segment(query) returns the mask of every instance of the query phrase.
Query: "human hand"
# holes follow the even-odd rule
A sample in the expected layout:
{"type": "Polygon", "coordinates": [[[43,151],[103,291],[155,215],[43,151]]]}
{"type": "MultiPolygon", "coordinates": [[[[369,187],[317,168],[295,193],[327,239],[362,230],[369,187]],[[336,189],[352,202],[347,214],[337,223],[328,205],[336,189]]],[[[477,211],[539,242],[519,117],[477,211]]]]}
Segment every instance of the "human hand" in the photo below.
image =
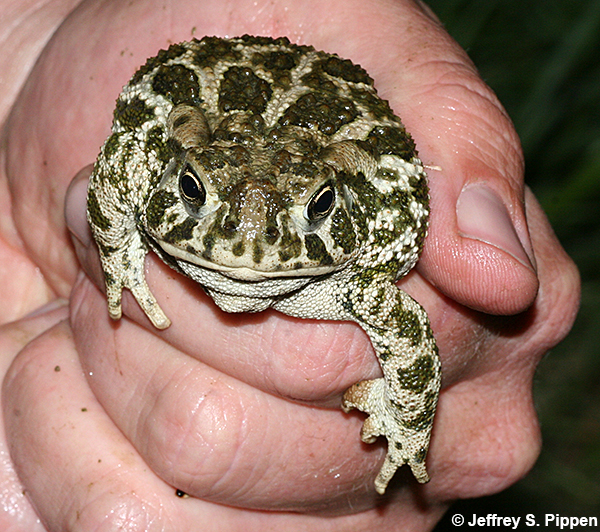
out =
{"type": "MultiPolygon", "coordinates": [[[[212,11],[213,3],[205,2],[197,12],[196,34],[280,34],[353,59],[367,69],[413,135],[424,163],[442,168],[429,171],[433,212],[430,233],[420,267],[400,284],[428,309],[444,363],[444,385],[428,461],[433,481],[417,488],[407,474],[395,481],[383,510],[371,487],[385,447],[363,446],[358,439],[360,416],[344,416],[338,409],[341,394],[352,383],[378,374],[378,366],[367,338],[352,324],[298,321],[272,312],[247,317],[221,314],[195,284],[173,273],[153,257],[148,262],[148,281],[174,324],[164,332],[152,331],[134,302],[125,299],[125,318],[116,326],[107,319],[105,298],[81,276],[73,292],[71,321],[76,336],[63,321],[20,352],[6,381],[3,401],[14,466],[48,529],[76,528],[85,529],[126,519],[140,529],[185,528],[215,523],[215,529],[253,528],[364,530],[377,526],[414,530],[431,528],[450,499],[496,492],[520,477],[531,465],[540,445],[531,398],[531,377],[539,357],[567,332],[576,305],[577,276],[530,193],[523,204],[521,156],[513,129],[493,96],[479,79],[465,56],[432,19],[408,2],[380,6],[344,3],[344,10],[308,1],[242,24],[212,11]],[[174,497],[174,486],[196,497],[183,500],[174,497]],[[317,19],[332,22],[299,33],[317,19]],[[362,36],[361,42],[350,41],[348,35],[362,36]]],[[[8,176],[16,197],[27,198],[28,178],[49,195],[65,189],[64,171],[91,160],[107,132],[114,98],[135,67],[170,41],[187,39],[196,20],[180,2],[174,24],[157,37],[156,20],[162,12],[140,7],[89,3],[71,17],[45,52],[9,123],[9,138],[30,156],[22,160],[13,153],[8,176]],[[35,112],[45,118],[46,131],[35,132],[56,172],[38,183],[44,160],[23,136],[34,96],[43,100],[35,112]],[[76,153],[69,149],[73,134],[84,126],[87,134],[76,153]],[[57,88],[67,79],[79,82],[56,101],[57,88]],[[93,32],[114,34],[99,50],[93,32]],[[131,20],[139,20],[137,40],[131,41],[131,20]],[[124,60],[118,53],[127,47],[132,56],[124,60]]],[[[83,182],[74,185],[68,209],[81,263],[102,284],[84,217],[83,182]]],[[[27,200],[14,211],[22,228],[27,227],[27,200]]],[[[251,7],[239,1],[237,14],[251,7]]],[[[63,235],[51,230],[51,244],[63,235]]]]}

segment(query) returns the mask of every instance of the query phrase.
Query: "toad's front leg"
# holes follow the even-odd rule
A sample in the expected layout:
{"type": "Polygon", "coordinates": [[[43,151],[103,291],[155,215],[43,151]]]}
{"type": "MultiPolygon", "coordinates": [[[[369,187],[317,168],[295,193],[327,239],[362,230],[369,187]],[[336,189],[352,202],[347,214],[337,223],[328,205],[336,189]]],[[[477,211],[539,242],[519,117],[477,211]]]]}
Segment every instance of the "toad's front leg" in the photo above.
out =
{"type": "Polygon", "coordinates": [[[350,307],[356,320],[369,335],[379,360],[384,377],[355,384],[345,393],[342,405],[345,411],[356,408],[370,415],[364,423],[361,433],[362,440],[370,444],[379,436],[385,436],[388,441],[388,449],[385,461],[375,481],[376,490],[382,494],[398,467],[404,464],[409,465],[417,481],[425,484],[429,479],[425,463],[439,391],[441,371],[437,348],[425,311],[419,304],[389,281],[382,283],[373,281],[367,284],[362,281],[360,291],[350,291],[350,307]]]}
{"type": "Polygon", "coordinates": [[[348,276],[345,271],[313,284],[278,301],[273,305],[277,310],[296,317],[318,319],[356,321],[368,333],[383,371],[384,377],[355,384],[346,391],[342,403],[345,411],[356,408],[368,414],[361,432],[362,440],[371,444],[380,435],[388,439],[388,453],[375,482],[376,490],[382,495],[395,471],[404,464],[408,464],[417,480],[423,483],[429,480],[425,463],[439,390],[441,373],[437,347],[424,309],[388,279],[366,272],[348,276]]]}
{"type": "Polygon", "coordinates": [[[122,313],[121,304],[123,288],[129,289],[154,326],[162,330],[170,325],[170,321],[164,313],[147,285],[145,274],[145,257],[149,250],[136,223],[136,209],[140,201],[140,188],[127,181],[127,173],[120,166],[127,166],[116,157],[110,160],[101,155],[90,178],[87,199],[87,217],[95,240],[98,246],[104,277],[109,315],[114,319],[119,319],[122,313]]]}

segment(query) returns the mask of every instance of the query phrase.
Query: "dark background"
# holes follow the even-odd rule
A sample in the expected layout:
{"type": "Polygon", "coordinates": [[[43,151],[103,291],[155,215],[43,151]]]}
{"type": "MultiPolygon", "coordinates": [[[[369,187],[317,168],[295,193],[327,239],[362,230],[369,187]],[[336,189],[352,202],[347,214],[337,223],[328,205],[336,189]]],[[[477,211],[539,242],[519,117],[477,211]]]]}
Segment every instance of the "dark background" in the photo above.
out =
{"type": "MultiPolygon", "coordinates": [[[[580,312],[571,334],[544,358],[536,374],[534,388],[536,405],[542,425],[543,449],[537,464],[526,478],[498,495],[456,503],[436,528],[436,532],[460,530],[450,523],[450,516],[460,511],[469,520],[474,512],[480,515],[522,516],[519,529],[525,530],[524,515],[534,513],[539,522],[547,512],[568,516],[600,516],[600,160],[600,0],[427,0],[429,4],[445,25],[450,34],[466,49],[486,82],[494,89],[513,120],[522,141],[526,162],[526,181],[540,200],[562,244],[577,264],[582,276],[582,300],[580,312]]],[[[542,525],[541,530],[553,530],[542,525]]]]}

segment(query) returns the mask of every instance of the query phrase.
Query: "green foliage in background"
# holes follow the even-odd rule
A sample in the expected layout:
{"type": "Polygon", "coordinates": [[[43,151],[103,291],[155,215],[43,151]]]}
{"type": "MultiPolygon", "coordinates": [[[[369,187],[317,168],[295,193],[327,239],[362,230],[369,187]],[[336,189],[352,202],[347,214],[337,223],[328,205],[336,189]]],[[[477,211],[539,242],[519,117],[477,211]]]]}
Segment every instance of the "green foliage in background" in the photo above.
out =
{"type": "MultiPolygon", "coordinates": [[[[579,267],[583,281],[581,311],[571,335],[544,359],[538,371],[535,386],[536,405],[542,425],[543,453],[530,475],[502,494],[473,501],[460,502],[448,513],[516,515],[554,513],[569,516],[600,516],[600,0],[427,0],[455,39],[466,49],[486,81],[496,92],[512,118],[522,141],[526,162],[526,181],[540,200],[562,244],[579,267]]],[[[456,530],[446,517],[435,531],[456,530]]]]}

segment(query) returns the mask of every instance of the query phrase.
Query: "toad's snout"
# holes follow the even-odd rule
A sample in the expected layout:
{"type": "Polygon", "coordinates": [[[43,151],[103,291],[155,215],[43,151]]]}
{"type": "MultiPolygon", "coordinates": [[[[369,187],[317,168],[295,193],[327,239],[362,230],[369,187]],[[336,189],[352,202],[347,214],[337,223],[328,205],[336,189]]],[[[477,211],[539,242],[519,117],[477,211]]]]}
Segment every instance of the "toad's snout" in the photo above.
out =
{"type": "Polygon", "coordinates": [[[281,210],[283,203],[280,192],[275,187],[270,180],[264,178],[260,179],[251,179],[243,180],[232,188],[229,198],[230,211],[223,219],[222,229],[224,234],[231,238],[236,238],[245,243],[263,242],[269,245],[274,245],[280,235],[280,231],[277,221],[277,215],[281,210]]]}

